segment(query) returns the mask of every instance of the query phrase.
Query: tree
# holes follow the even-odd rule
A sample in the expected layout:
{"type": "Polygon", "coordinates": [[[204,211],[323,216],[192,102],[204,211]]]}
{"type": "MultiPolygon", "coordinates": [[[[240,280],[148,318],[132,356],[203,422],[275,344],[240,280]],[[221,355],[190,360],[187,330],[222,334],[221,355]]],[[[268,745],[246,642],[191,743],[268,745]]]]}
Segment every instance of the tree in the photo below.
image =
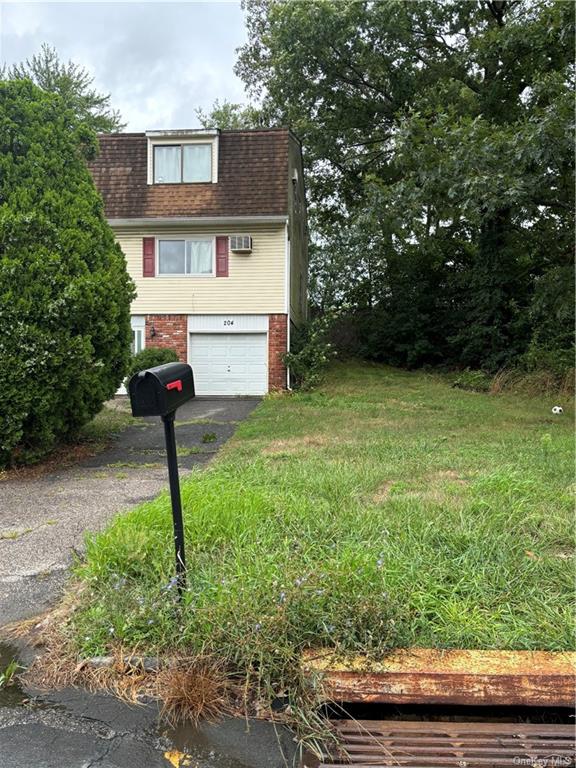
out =
{"type": "Polygon", "coordinates": [[[452,338],[459,363],[495,369],[521,357],[535,332],[535,314],[530,311],[537,280],[553,265],[563,260],[572,240],[572,212],[574,208],[571,63],[572,9],[559,3],[542,4],[536,13],[530,5],[502,3],[486,24],[486,32],[475,37],[475,60],[483,66],[474,91],[464,93],[443,79],[415,98],[411,111],[401,122],[395,145],[395,163],[403,178],[396,186],[396,216],[402,214],[410,222],[432,215],[434,239],[465,220],[474,249],[467,274],[463,275],[461,298],[464,322],[452,338]],[[552,235],[553,243],[542,240],[542,229],[552,235]]]}
{"type": "Polygon", "coordinates": [[[66,63],[61,62],[55,48],[43,43],[40,53],[19,64],[0,70],[0,80],[5,79],[14,80],[29,79],[46,92],[58,94],[69,109],[88,126],[97,132],[107,133],[120,131],[125,127],[119,112],[110,106],[110,95],[102,94],[92,87],[94,79],[84,68],[70,61],[66,63]]]}
{"type": "Polygon", "coordinates": [[[112,396],[124,377],[130,356],[130,303],[134,296],[133,284],[126,272],[125,259],[104,216],[102,203],[83,158],[95,155],[97,136],[65,106],[61,97],[43,91],[27,79],[0,83],[0,388],[3,397],[0,412],[0,465],[35,459],[59,441],[74,436],[78,429],[98,412],[104,401],[112,396]]]}
{"type": "Polygon", "coordinates": [[[214,103],[210,112],[206,113],[200,108],[196,109],[196,115],[202,127],[206,129],[218,128],[225,130],[252,129],[255,128],[268,127],[262,110],[252,105],[244,105],[236,103],[232,103],[225,100],[221,103],[217,99],[214,103]]]}
{"type": "Polygon", "coordinates": [[[313,225],[319,245],[312,251],[314,286],[328,287],[339,302],[348,302],[363,317],[372,312],[370,344],[373,355],[396,360],[388,322],[400,306],[410,306],[410,280],[422,281],[422,289],[411,313],[404,313],[415,349],[405,351],[412,364],[437,361],[439,349],[445,362],[494,368],[519,359],[533,344],[545,296],[554,302],[555,315],[564,326],[554,339],[568,338],[569,306],[558,308],[560,299],[573,303],[573,291],[543,290],[547,273],[565,264],[572,239],[572,213],[574,205],[574,156],[571,123],[574,53],[574,5],[554,0],[500,0],[496,2],[366,2],[246,0],[249,41],[241,50],[236,70],[254,96],[264,90],[263,109],[291,126],[303,140],[313,225]],[[321,246],[334,241],[358,243],[347,249],[342,270],[334,263],[339,251],[321,246]],[[445,340],[434,350],[429,339],[445,340]]]}

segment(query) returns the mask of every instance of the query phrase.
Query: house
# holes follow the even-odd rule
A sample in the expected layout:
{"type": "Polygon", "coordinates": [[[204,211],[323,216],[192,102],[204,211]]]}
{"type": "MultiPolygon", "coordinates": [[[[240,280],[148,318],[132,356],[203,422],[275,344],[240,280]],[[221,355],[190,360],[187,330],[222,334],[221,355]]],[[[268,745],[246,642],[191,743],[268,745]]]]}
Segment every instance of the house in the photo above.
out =
{"type": "Polygon", "coordinates": [[[282,357],[290,347],[291,331],[307,317],[307,224],[301,149],[298,139],[287,129],[237,130],[204,130],[155,131],[100,136],[100,155],[89,167],[103,197],[106,216],[125,255],[129,272],[136,285],[137,296],[131,308],[134,352],[148,346],[170,347],[193,366],[197,395],[259,395],[288,387],[288,374],[282,357]]]}

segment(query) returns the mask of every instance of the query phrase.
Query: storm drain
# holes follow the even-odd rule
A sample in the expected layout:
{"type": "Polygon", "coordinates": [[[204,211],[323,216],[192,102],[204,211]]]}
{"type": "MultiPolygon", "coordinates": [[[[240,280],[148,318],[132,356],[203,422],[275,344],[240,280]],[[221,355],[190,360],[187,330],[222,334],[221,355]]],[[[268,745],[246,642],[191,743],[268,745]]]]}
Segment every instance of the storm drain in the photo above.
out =
{"type": "Polygon", "coordinates": [[[334,768],[347,765],[386,768],[393,766],[411,766],[421,768],[456,766],[463,768],[486,768],[490,766],[537,766],[541,768],[556,766],[575,766],[575,734],[573,725],[506,723],[418,722],[408,721],[334,720],[333,724],[340,738],[340,748],[335,754],[327,755],[319,768],[334,768]]]}

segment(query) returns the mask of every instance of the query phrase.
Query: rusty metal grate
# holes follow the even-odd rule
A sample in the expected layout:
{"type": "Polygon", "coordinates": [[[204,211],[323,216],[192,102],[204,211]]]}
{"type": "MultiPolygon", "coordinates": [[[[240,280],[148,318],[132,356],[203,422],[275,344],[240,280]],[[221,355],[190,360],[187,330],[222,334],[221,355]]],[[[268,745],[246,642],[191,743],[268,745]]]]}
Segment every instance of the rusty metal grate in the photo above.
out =
{"type": "Polygon", "coordinates": [[[434,705],[483,706],[574,707],[574,682],[576,670],[576,652],[472,650],[458,649],[448,650],[413,648],[397,650],[378,661],[361,656],[342,659],[329,650],[306,652],[303,658],[303,671],[321,675],[327,698],[332,701],[351,703],[372,703],[434,705]]]}
{"type": "Polygon", "coordinates": [[[461,768],[483,768],[507,766],[523,766],[543,768],[561,767],[568,768],[575,765],[575,734],[573,725],[529,724],[524,723],[376,721],[337,720],[333,722],[341,742],[340,750],[335,754],[326,756],[319,768],[334,768],[347,765],[386,768],[393,766],[411,766],[419,768],[454,766],[461,768]]]}

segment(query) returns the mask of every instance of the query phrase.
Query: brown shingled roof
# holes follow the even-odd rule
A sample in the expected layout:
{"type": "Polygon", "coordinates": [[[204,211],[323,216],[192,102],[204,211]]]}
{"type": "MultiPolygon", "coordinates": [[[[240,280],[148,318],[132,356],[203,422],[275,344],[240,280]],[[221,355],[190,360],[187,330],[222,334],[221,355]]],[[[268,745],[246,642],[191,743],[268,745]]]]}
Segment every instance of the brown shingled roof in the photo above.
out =
{"type": "Polygon", "coordinates": [[[289,131],[285,128],[249,131],[222,131],[219,140],[218,183],[172,184],[147,185],[147,138],[145,133],[108,134],[100,136],[100,155],[90,166],[94,180],[104,199],[106,216],[111,219],[159,217],[226,216],[257,216],[288,215],[288,151],[289,131]]]}

